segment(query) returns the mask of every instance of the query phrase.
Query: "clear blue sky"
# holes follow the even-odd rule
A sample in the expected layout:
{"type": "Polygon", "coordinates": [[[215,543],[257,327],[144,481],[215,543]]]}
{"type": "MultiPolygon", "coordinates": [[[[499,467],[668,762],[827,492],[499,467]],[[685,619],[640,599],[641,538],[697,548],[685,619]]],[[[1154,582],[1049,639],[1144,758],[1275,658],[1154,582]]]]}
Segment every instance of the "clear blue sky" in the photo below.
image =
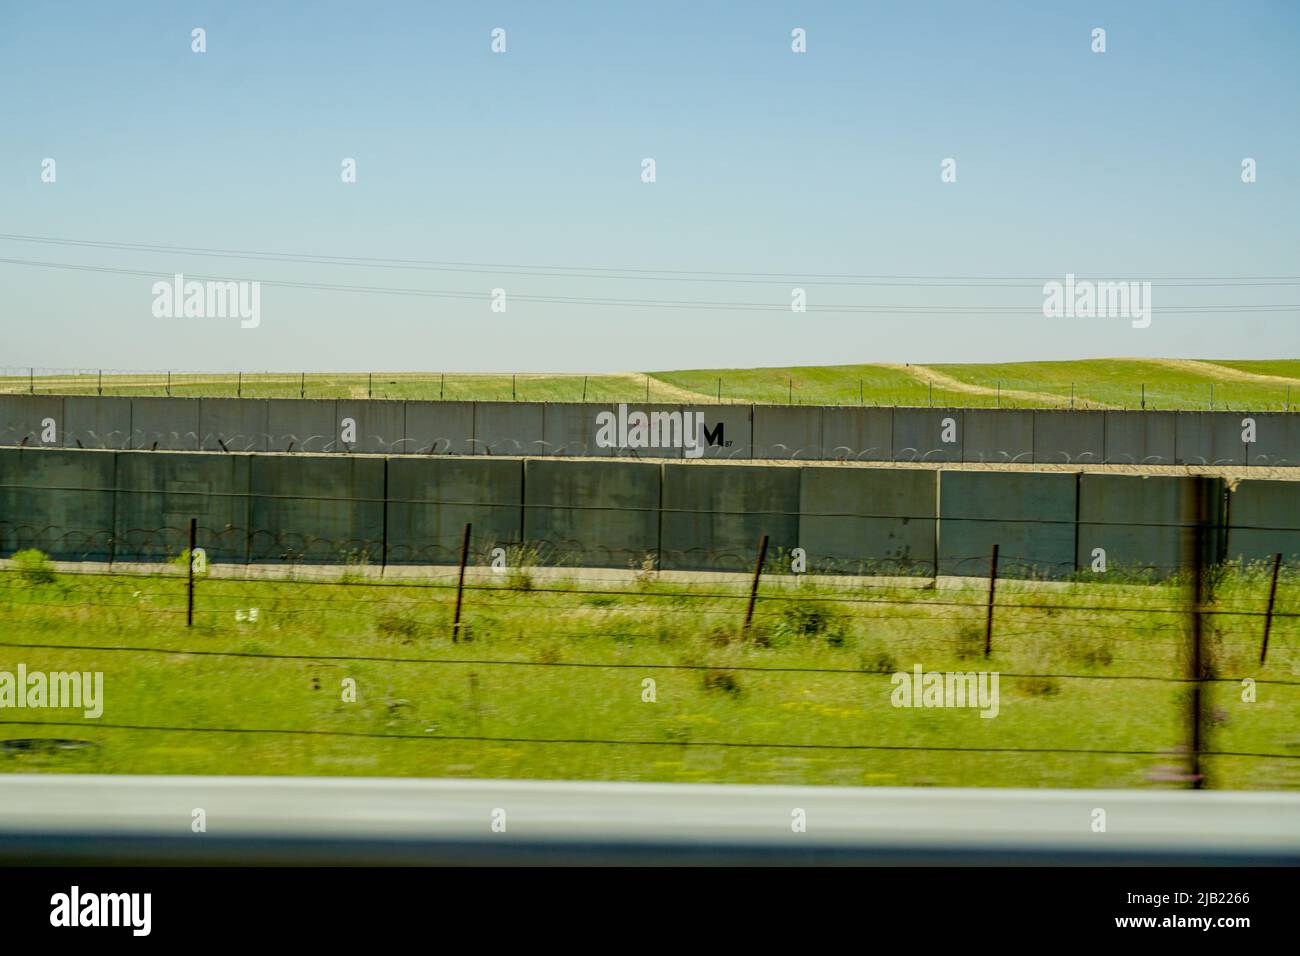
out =
{"type": "Polygon", "coordinates": [[[1119,319],[1044,319],[1041,282],[1071,272],[1094,279],[1300,275],[1300,4],[1292,2],[994,3],[278,3],[220,2],[6,4],[0,19],[0,233],[128,243],[535,266],[781,273],[778,283],[709,283],[356,268],[0,241],[0,256],[123,269],[472,293],[474,300],[264,286],[260,328],[243,330],[235,320],[154,318],[150,277],[0,264],[1,366],[211,369],[606,370],[882,361],[1004,361],[1122,355],[1300,357],[1300,313],[1161,314],[1178,306],[1300,303],[1300,285],[1155,289],[1155,321],[1145,330],[1119,319]],[[1013,288],[831,287],[785,273],[1038,276],[1013,288]],[[788,304],[792,285],[808,288],[808,313],[523,302],[510,295],[788,304]],[[1022,311],[928,315],[818,313],[825,304],[1007,307],[1022,311]],[[491,288],[507,289],[508,312],[489,312],[491,288]],[[791,28],[807,29],[808,53],[790,52],[791,28]],[[206,28],[208,53],[190,52],[191,28],[206,28]],[[1240,182],[1242,157],[1258,161],[1258,183],[1240,182]],[[492,28],[507,29],[507,53],[489,52],[492,28]],[[342,158],[357,159],[358,183],[340,182],[342,158]],[[944,157],[957,159],[958,182],[939,182],[944,157]],[[657,183],[640,182],[642,158],[657,160],[657,183]],[[57,183],[40,183],[43,158],[57,160],[57,183]],[[1090,51],[1092,28],[1107,30],[1107,53],[1090,51]]]}

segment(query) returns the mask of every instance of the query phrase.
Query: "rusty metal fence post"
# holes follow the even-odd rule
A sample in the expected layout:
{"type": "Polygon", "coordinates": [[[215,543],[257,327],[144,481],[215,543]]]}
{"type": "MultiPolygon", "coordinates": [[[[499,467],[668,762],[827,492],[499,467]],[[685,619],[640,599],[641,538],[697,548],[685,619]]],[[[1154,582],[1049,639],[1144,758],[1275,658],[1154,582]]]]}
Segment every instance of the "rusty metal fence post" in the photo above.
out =
{"type": "Polygon", "coordinates": [[[769,538],[767,534],[763,534],[760,539],[757,558],[755,565],[747,607],[741,633],[743,638],[747,634],[751,624],[760,580],[768,545],[769,538]]]}
{"type": "Polygon", "coordinates": [[[459,570],[452,633],[453,644],[458,642],[460,634],[464,581],[468,557],[472,524],[466,523],[464,530],[459,565],[459,570]]]}
{"type": "Polygon", "coordinates": [[[1190,628],[1189,679],[1191,683],[1189,718],[1190,783],[1193,789],[1202,789],[1207,785],[1201,762],[1205,744],[1203,737],[1203,683],[1210,675],[1204,653],[1204,606],[1207,598],[1209,529],[1209,484],[1213,479],[1194,476],[1190,501],[1190,533],[1185,536],[1191,552],[1187,564],[1191,574],[1189,593],[1190,607],[1190,628]]]}
{"type": "Polygon", "coordinates": [[[1261,665],[1265,663],[1276,598],[1278,579],[1282,557],[1282,553],[1274,553],[1270,588],[1265,618],[1260,657],[1261,665]]]}
{"type": "Polygon", "coordinates": [[[197,525],[196,518],[191,517],[189,527],[189,544],[187,556],[187,616],[186,627],[192,627],[194,606],[194,570],[196,543],[196,535],[197,525]]]}
{"type": "Polygon", "coordinates": [[[997,580],[999,557],[999,544],[994,544],[991,551],[987,608],[984,657],[988,658],[991,653],[996,585],[997,580]]]}

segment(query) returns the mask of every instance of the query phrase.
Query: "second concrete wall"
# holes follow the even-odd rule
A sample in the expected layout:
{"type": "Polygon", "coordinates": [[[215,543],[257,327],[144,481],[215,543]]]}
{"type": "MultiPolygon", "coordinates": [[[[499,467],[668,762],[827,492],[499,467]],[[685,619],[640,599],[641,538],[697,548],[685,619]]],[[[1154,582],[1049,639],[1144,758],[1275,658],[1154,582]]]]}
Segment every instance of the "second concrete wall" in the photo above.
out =
{"type": "MultiPolygon", "coordinates": [[[[699,415],[708,438],[702,457],[732,459],[955,461],[1001,463],[1300,466],[1300,413],[1110,411],[735,405],[630,405],[622,406],[624,413],[699,415]]],[[[613,447],[598,441],[599,416],[619,413],[620,406],[584,403],[459,402],[205,398],[201,399],[4,395],[0,397],[0,446],[227,451],[683,458],[682,447],[613,447]]]]}

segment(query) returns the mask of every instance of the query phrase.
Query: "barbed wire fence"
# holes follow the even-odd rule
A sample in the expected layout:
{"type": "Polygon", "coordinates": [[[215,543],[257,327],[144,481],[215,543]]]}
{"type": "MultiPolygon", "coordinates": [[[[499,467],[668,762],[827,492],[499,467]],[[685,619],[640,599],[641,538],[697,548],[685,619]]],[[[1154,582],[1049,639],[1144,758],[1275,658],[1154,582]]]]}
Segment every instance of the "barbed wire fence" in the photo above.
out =
{"type": "Polygon", "coordinates": [[[210,372],[173,369],[135,370],[0,366],[0,394],[145,397],[260,398],[481,401],[698,403],[877,407],[1117,409],[1123,410],[1300,411],[1300,388],[1284,382],[1238,381],[1169,384],[1138,381],[1121,386],[996,377],[986,382],[948,382],[944,379],[898,383],[848,375],[840,379],[770,375],[762,384],[719,375],[690,377],[676,372],[669,380],[650,374],[451,373],[423,372],[210,372]]]}
{"type": "MultiPolygon", "coordinates": [[[[707,686],[731,687],[738,673],[805,681],[817,676],[862,682],[891,678],[906,655],[941,655],[960,670],[992,669],[1048,694],[1057,682],[1146,684],[1179,689],[1186,732],[1177,748],[1068,747],[1049,740],[1034,746],[935,746],[874,740],[843,742],[707,739],[664,740],[609,736],[558,738],[481,734],[394,734],[320,728],[97,724],[123,730],[477,741],[520,744],[785,750],[910,751],[1162,758],[1179,767],[1167,778],[1196,788],[1215,782],[1205,762],[1227,757],[1284,764],[1300,757],[1288,743],[1272,749],[1215,748],[1215,693],[1248,683],[1291,694],[1300,684],[1298,566],[1279,553],[1255,566],[1214,561],[1212,510],[1202,493],[1192,503],[1180,561],[1114,586],[1074,581],[1020,580],[999,576],[1018,556],[995,545],[987,555],[967,555],[958,565],[984,568],[984,576],[948,580],[791,573],[790,555],[772,548],[765,532],[753,543],[750,572],[738,572],[735,553],[718,554],[721,575],[663,573],[655,560],[616,569],[545,563],[544,556],[565,553],[547,541],[499,542],[488,531],[484,547],[506,544],[500,566],[486,565],[471,522],[457,535],[456,560],[440,565],[369,565],[363,558],[343,567],[299,560],[299,551],[282,552],[279,566],[224,563],[198,545],[220,533],[193,518],[176,528],[132,529],[132,536],[173,549],[180,529],[184,545],[170,562],[81,563],[52,570],[36,559],[10,559],[0,570],[0,600],[8,622],[0,648],[152,656],[163,655],[340,665],[362,662],[393,668],[542,668],[577,675],[601,670],[698,673],[707,686]],[[548,639],[603,637],[670,645],[685,635],[706,635],[712,651],[683,658],[568,659],[544,648],[527,657],[492,654],[494,632],[512,630],[524,641],[542,618],[551,622],[548,639]],[[347,654],[346,641],[328,650],[209,645],[259,621],[281,621],[289,634],[330,620],[347,631],[374,630],[417,653],[347,654]],[[115,622],[152,621],[136,643],[50,641],[21,625],[62,615],[115,622]],[[810,665],[732,656],[728,648],[768,649],[790,638],[858,649],[856,662],[810,665]]],[[[301,553],[357,554],[351,540],[301,553]]],[[[60,726],[59,722],[4,719],[4,724],[60,726]]]]}

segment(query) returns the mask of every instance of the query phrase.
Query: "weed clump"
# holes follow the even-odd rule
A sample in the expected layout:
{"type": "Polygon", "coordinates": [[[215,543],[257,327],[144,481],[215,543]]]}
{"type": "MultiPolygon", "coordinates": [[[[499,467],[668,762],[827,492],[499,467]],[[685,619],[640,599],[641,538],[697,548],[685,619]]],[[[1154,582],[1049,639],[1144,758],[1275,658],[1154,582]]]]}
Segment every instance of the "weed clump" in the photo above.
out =
{"type": "Polygon", "coordinates": [[[873,653],[869,652],[863,654],[860,660],[860,667],[863,672],[881,674],[898,672],[898,668],[895,659],[886,651],[880,650],[873,653]]]}
{"type": "Polygon", "coordinates": [[[647,552],[639,566],[633,565],[635,586],[640,590],[649,590],[655,583],[657,571],[657,560],[654,554],[647,552]]]}
{"type": "Polygon", "coordinates": [[[703,688],[707,692],[719,692],[734,696],[739,695],[742,689],[740,683],[732,672],[724,670],[709,670],[704,672],[702,679],[703,688]]]}
{"type": "Polygon", "coordinates": [[[1105,640],[1095,641],[1078,639],[1067,642],[1065,648],[1068,656],[1082,664],[1092,667],[1103,667],[1108,666],[1112,663],[1114,658],[1110,642],[1105,640]]]}
{"type": "Polygon", "coordinates": [[[393,638],[400,638],[407,642],[414,640],[419,635],[420,625],[414,618],[394,612],[386,612],[377,619],[375,625],[376,633],[382,636],[393,638]]]}
{"type": "Polygon", "coordinates": [[[955,656],[960,660],[966,660],[984,656],[985,634],[982,626],[971,624],[963,624],[959,629],[955,643],[955,656]]]}
{"type": "Polygon", "coordinates": [[[1021,680],[1021,687],[1028,695],[1042,697],[1050,697],[1059,694],[1060,690],[1058,683],[1053,679],[1045,677],[1034,677],[1021,680]]]}
{"type": "Polygon", "coordinates": [[[38,549],[24,549],[17,552],[12,556],[12,560],[18,571],[21,580],[28,585],[42,585],[54,583],[56,579],[54,568],[48,556],[38,549]]]}
{"type": "Polygon", "coordinates": [[[846,628],[843,616],[825,602],[811,601],[792,601],[780,611],[773,632],[777,638],[820,638],[832,646],[842,646],[845,640],[846,628]]]}

